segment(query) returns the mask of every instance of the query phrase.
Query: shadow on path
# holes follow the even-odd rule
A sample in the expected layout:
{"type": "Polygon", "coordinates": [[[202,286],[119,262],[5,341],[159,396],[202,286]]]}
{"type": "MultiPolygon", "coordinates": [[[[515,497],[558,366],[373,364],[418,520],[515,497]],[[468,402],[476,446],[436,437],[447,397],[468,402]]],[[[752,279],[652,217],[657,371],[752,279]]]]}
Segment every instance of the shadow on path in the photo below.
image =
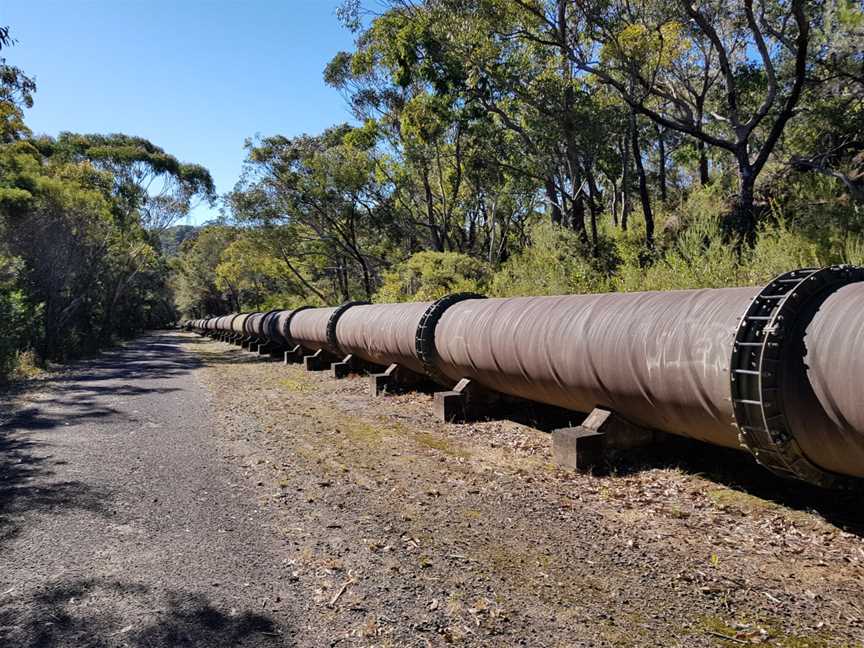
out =
{"type": "Polygon", "coordinates": [[[111,646],[154,647],[227,648],[238,646],[294,646],[291,629],[261,612],[221,607],[204,593],[170,590],[154,593],[149,587],[119,580],[99,579],[80,579],[49,583],[24,600],[18,599],[13,605],[0,603],[0,644],[22,648],[49,648],[62,647],[99,648],[111,646]]]}
{"type": "Polygon", "coordinates": [[[71,365],[59,376],[35,383],[18,395],[17,402],[9,396],[0,402],[0,543],[14,537],[19,530],[19,521],[29,512],[61,514],[74,510],[85,510],[102,514],[109,500],[108,494],[79,481],[56,481],[54,467],[66,463],[53,459],[51,447],[62,440],[62,432],[83,424],[109,424],[118,420],[136,421],[110,404],[112,399],[142,396],[151,393],[166,393],[175,389],[147,385],[147,381],[187,374],[201,364],[195,356],[184,351],[181,346],[187,337],[163,337],[143,337],[130,346],[109,351],[96,358],[71,365]]]}

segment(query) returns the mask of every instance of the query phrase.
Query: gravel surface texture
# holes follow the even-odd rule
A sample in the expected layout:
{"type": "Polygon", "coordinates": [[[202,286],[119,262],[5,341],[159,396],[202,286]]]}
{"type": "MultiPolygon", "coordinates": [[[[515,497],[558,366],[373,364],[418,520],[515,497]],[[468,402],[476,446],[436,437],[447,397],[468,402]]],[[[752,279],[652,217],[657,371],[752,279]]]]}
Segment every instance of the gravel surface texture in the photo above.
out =
{"type": "Polygon", "coordinates": [[[271,528],[269,515],[257,504],[256,489],[221,455],[215,443],[209,393],[196,378],[202,362],[182,347],[180,334],[166,334],[143,338],[37,383],[13,401],[0,402],[0,647],[70,646],[293,646],[295,616],[293,595],[281,595],[286,558],[271,528]]]}
{"type": "Polygon", "coordinates": [[[416,392],[371,399],[362,376],[340,380],[257,358],[237,348],[178,332],[152,336],[43,380],[0,404],[0,489],[0,646],[446,646],[733,646],[759,644],[797,648],[864,645],[864,519],[860,495],[838,495],[776,480],[741,454],[675,439],[618,457],[608,475],[576,475],[551,465],[548,414],[523,407],[514,417],[460,425],[441,424],[432,415],[431,394],[416,392]]]}

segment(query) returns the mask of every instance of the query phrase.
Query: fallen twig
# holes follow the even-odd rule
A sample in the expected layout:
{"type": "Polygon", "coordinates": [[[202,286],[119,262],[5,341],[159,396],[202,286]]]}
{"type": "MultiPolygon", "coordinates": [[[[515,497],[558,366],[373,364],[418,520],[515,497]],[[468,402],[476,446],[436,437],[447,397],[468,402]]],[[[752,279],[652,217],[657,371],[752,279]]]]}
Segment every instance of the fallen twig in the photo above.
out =
{"type": "Polygon", "coordinates": [[[354,578],[349,576],[349,580],[344,583],[339,590],[331,599],[328,605],[330,607],[334,606],[339,599],[345,592],[349,586],[355,582],[354,578]]]}
{"type": "Polygon", "coordinates": [[[748,642],[725,634],[710,630],[705,630],[706,634],[710,635],[729,641],[740,644],[747,644],[748,642]]]}

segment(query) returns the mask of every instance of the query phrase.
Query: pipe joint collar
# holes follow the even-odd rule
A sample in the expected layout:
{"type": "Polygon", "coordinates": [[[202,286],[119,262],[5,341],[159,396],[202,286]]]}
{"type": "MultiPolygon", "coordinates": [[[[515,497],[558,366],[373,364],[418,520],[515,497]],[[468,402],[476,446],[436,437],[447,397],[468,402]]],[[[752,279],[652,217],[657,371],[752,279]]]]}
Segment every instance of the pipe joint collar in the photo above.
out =
{"type": "Polygon", "coordinates": [[[361,305],[367,305],[371,302],[365,301],[349,301],[342,304],[335,309],[330,316],[327,323],[326,334],[327,345],[332,353],[342,353],[338,342],[337,331],[337,326],[339,318],[351,307],[361,305]]]}
{"type": "Polygon", "coordinates": [[[451,306],[462,301],[473,299],[485,299],[485,295],[469,292],[461,292],[447,295],[439,299],[429,306],[422,316],[418,324],[415,339],[415,351],[428,377],[441,384],[447,384],[448,378],[437,368],[437,350],[435,342],[435,332],[437,325],[445,311],[451,306]]]}

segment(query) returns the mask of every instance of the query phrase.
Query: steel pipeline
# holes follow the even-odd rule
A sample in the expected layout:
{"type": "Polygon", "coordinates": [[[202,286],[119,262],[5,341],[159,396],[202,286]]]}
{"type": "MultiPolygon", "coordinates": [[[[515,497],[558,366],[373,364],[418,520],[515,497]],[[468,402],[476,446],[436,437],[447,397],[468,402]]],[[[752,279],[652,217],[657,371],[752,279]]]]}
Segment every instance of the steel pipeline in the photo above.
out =
{"type": "MultiPolygon", "coordinates": [[[[451,298],[434,303],[359,305],[275,313],[265,332],[313,351],[323,349],[335,355],[349,353],[378,366],[395,363],[449,386],[466,377],[486,389],[583,412],[603,406],[636,424],[727,447],[748,449],[758,461],[778,474],[829,486],[843,484],[846,477],[864,478],[864,400],[860,386],[864,373],[864,269],[841,266],[818,270],[801,270],[783,275],[764,287],[499,299],[451,298]]],[[[191,327],[211,330],[214,322],[204,319],[191,327]]],[[[238,317],[227,322],[236,331],[238,317]]]]}

